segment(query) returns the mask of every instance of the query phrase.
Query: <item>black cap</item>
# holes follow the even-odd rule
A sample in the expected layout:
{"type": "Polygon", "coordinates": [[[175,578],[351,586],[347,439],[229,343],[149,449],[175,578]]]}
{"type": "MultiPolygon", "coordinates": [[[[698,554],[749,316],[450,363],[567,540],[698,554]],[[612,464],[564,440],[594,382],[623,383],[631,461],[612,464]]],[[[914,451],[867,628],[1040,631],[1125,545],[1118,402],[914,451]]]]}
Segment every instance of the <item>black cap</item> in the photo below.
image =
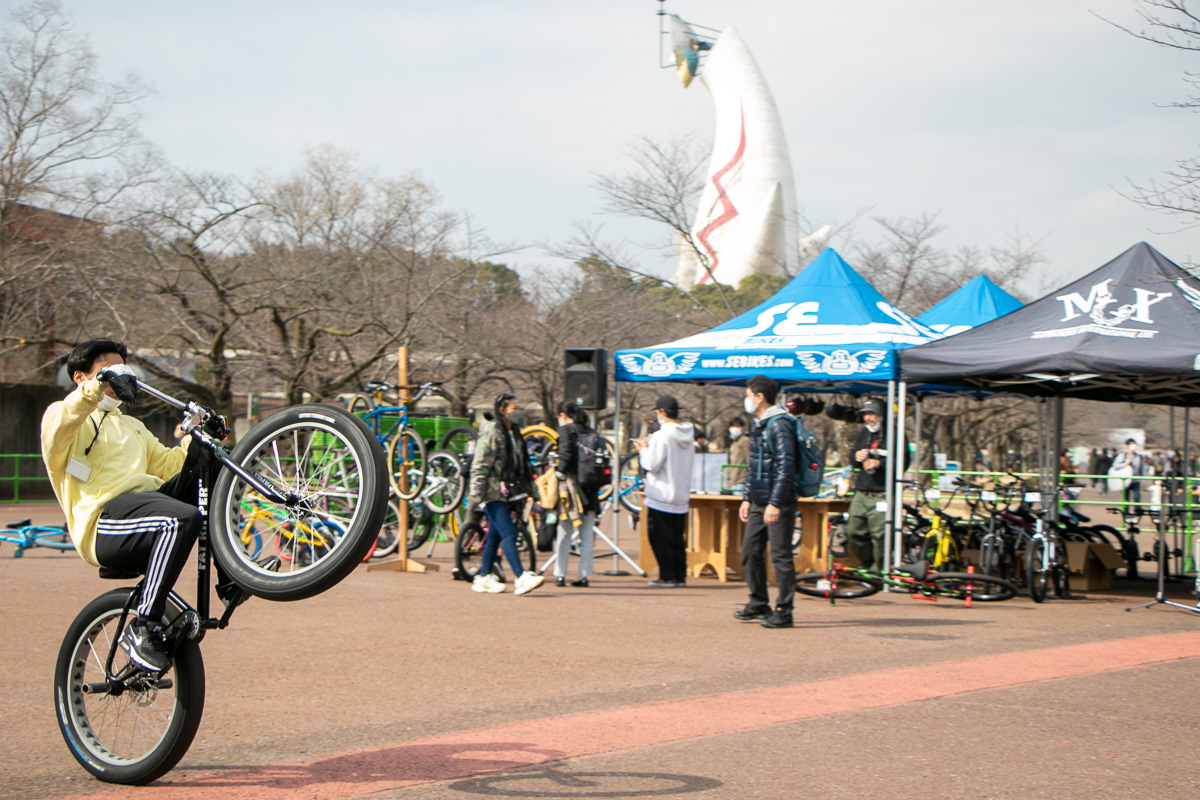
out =
{"type": "Polygon", "coordinates": [[[658,398],[654,407],[656,409],[662,410],[668,418],[674,419],[678,417],[679,409],[679,405],[676,397],[665,395],[658,398]]]}
{"type": "Polygon", "coordinates": [[[861,413],[873,413],[881,416],[885,416],[885,410],[884,405],[880,400],[873,398],[869,398],[864,401],[860,408],[861,413]]]}

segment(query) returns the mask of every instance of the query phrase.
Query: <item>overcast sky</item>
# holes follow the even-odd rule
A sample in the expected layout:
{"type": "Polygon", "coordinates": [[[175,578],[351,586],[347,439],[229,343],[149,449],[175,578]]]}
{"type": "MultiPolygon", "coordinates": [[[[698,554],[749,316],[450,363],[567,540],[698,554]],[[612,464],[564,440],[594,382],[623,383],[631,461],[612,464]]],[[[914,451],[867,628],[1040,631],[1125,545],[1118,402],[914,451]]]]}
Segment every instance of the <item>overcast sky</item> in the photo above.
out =
{"type": "MultiPolygon", "coordinates": [[[[627,169],[626,149],[639,135],[664,140],[691,132],[711,141],[712,101],[698,81],[685,91],[671,69],[659,69],[657,0],[406,1],[210,0],[202,4],[62,0],[111,77],[135,71],[158,92],[144,103],[144,131],[175,166],[249,176],[262,168],[284,176],[299,166],[305,146],[327,143],[358,153],[360,164],[390,176],[416,171],[438,189],[449,207],[467,213],[495,239],[531,242],[565,240],[574,221],[605,222],[608,233],[636,244],[663,241],[657,228],[602,217],[592,176],[627,169]]],[[[869,216],[903,217],[940,213],[942,245],[1000,246],[1016,228],[1038,240],[1050,263],[1033,289],[1050,289],[1088,272],[1143,239],[1179,263],[1200,261],[1200,234],[1122,198],[1131,180],[1145,184],[1180,159],[1200,155],[1193,113],[1160,107],[1187,95],[1182,70],[1200,68],[1200,59],[1135,40],[1091,13],[1137,26],[1133,0],[1010,0],[1004,3],[969,3],[962,0],[667,0],[666,9],[702,26],[737,28],[764,72],[779,108],[790,145],[799,209],[812,224],[857,222],[852,235],[861,242],[880,236],[869,216]]],[[[534,247],[507,258],[515,267],[555,263],[534,247]]],[[[851,240],[833,242],[853,262],[851,240]]]]}

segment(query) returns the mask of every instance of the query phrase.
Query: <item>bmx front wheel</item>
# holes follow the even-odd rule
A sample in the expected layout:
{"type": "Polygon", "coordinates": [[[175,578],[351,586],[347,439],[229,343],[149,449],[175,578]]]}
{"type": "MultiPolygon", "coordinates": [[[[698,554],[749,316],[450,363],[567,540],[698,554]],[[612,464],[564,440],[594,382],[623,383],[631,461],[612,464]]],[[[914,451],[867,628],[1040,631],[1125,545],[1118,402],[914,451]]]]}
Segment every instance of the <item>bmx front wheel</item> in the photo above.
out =
{"type": "MultiPolygon", "coordinates": [[[[126,588],[111,591],[93,600],[72,622],[61,646],[56,665],[54,686],[55,708],[60,730],[74,758],[97,779],[113,783],[139,785],[153,781],[173,768],[188,750],[201,721],[205,697],[205,681],[203,663],[197,642],[186,641],[175,654],[171,668],[161,677],[139,671],[122,681],[115,691],[106,684],[105,664],[120,623],[120,619],[131,590],[126,588]]],[[[113,661],[113,674],[120,674],[130,662],[126,654],[118,648],[113,661]]]]}
{"type": "Polygon", "coordinates": [[[222,470],[216,482],[210,514],[214,555],[237,584],[259,598],[282,601],[298,600],[323,592],[348,576],[371,550],[388,511],[386,469],[378,442],[362,421],[337,407],[311,404],[286,408],[253,427],[232,452],[233,461],[288,499],[285,503],[264,496],[227,468],[222,470]],[[286,560],[255,558],[253,550],[245,545],[241,532],[247,519],[254,519],[261,552],[289,554],[286,560]]]}

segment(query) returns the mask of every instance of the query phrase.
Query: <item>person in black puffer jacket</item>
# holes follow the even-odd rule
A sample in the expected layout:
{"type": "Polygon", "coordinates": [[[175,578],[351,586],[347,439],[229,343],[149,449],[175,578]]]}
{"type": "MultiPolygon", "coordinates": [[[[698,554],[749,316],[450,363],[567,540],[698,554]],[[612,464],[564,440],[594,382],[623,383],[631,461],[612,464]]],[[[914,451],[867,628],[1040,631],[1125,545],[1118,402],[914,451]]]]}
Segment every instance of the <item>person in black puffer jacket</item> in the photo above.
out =
{"type": "Polygon", "coordinates": [[[745,622],[760,621],[765,628],[793,627],[792,611],[795,585],[795,571],[792,550],[792,535],[796,510],[794,487],[797,444],[795,421],[784,408],[774,405],[780,388],[774,379],[759,375],[747,381],[745,411],[755,417],[750,435],[750,457],[739,515],[746,526],[742,546],[743,573],[749,589],[749,603],[733,615],[737,620],[745,622]],[[776,607],[772,612],[768,591],[764,550],[769,543],[778,591],[776,607]]]}

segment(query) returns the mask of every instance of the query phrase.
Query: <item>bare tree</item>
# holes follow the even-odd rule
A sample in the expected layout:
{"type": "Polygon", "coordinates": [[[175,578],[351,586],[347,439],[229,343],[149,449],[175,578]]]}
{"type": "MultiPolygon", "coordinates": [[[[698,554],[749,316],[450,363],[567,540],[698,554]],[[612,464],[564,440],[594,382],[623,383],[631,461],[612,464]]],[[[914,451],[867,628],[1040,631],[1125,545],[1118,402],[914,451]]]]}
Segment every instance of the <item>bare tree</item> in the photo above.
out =
{"type": "Polygon", "coordinates": [[[74,34],[71,22],[54,0],[37,0],[12,12],[12,27],[0,40],[0,215],[19,202],[37,204],[77,216],[87,216],[112,201],[115,196],[146,180],[151,162],[148,149],[137,128],[139,116],[134,106],[148,91],[133,75],[118,83],[101,81],[96,74],[96,58],[84,37],[74,34]]]}
{"type": "MultiPolygon", "coordinates": [[[[1170,49],[1200,53],[1200,12],[1189,7],[1189,0],[1136,0],[1138,14],[1145,26],[1135,29],[1102,17],[1106,22],[1139,39],[1170,49]]],[[[1187,217],[1189,226],[1197,223],[1200,210],[1200,157],[1177,159],[1174,167],[1164,171],[1165,179],[1142,184],[1132,183],[1130,198],[1141,205],[1167,214],[1187,217]]],[[[1183,100],[1170,103],[1169,107],[1194,110],[1200,108],[1200,72],[1184,72],[1183,80],[1191,88],[1192,94],[1183,100]]]]}

